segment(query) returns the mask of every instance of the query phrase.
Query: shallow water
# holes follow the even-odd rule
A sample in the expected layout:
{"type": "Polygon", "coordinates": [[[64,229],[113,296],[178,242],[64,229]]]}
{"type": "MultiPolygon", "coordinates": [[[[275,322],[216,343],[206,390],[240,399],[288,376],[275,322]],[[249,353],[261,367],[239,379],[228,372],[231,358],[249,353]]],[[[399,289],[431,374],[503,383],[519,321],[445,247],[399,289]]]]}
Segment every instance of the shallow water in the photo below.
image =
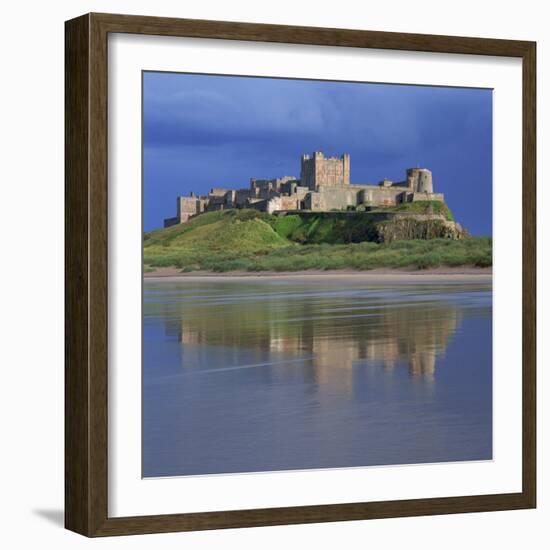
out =
{"type": "Polygon", "coordinates": [[[207,280],[144,281],[143,359],[143,473],[145,477],[475,460],[492,459],[492,293],[490,283],[436,281],[372,283],[354,279],[268,279],[230,280],[215,277],[207,280]]]}

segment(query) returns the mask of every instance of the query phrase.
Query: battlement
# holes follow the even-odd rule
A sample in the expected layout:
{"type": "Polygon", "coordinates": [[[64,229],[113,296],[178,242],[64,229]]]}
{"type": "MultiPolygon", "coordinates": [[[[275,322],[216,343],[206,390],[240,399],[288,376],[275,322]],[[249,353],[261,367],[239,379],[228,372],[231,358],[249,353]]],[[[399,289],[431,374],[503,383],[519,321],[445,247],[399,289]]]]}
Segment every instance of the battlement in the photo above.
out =
{"type": "Polygon", "coordinates": [[[345,153],[339,157],[325,157],[324,153],[320,151],[316,151],[311,155],[307,154],[303,154],[301,158],[303,159],[301,160],[308,160],[314,158],[323,160],[340,161],[345,157],[349,157],[350,155],[346,153],[345,153]]]}

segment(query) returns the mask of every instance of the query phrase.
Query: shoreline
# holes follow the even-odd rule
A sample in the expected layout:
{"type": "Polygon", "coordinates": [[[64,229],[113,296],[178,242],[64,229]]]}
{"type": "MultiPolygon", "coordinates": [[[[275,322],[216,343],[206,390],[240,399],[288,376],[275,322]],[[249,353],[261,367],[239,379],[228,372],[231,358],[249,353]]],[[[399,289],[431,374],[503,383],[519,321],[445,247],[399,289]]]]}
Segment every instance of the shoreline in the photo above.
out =
{"type": "Polygon", "coordinates": [[[464,280],[484,282],[492,281],[492,267],[458,266],[460,267],[442,267],[420,270],[414,268],[390,269],[384,268],[362,271],[348,269],[336,270],[317,270],[278,272],[269,271],[261,272],[236,271],[219,273],[206,271],[196,271],[183,273],[177,268],[160,268],[152,272],[142,274],[144,281],[156,282],[163,281],[192,280],[196,281],[213,280],[235,281],[250,280],[278,280],[282,279],[305,280],[333,280],[344,279],[348,280],[393,281],[424,281],[428,280],[449,281],[457,281],[464,280]]]}

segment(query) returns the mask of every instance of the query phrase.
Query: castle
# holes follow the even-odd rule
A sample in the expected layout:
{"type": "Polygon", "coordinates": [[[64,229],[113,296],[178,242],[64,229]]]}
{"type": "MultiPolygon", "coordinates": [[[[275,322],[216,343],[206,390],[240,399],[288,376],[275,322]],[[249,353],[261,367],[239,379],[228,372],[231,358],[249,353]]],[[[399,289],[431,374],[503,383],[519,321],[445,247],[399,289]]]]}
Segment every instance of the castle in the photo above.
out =
{"type": "Polygon", "coordinates": [[[369,210],[377,207],[394,206],[402,203],[422,200],[439,201],[444,202],[443,194],[433,192],[432,171],[422,168],[409,168],[406,172],[406,179],[397,183],[385,178],[377,184],[351,184],[350,179],[350,154],[344,154],[340,157],[325,157],[322,152],[317,151],[310,155],[302,155],[300,177],[288,176],[272,179],[261,179],[251,178],[249,187],[240,189],[212,188],[208,194],[199,196],[192,192],[189,196],[177,196],[177,216],[163,220],[166,227],[187,222],[192,217],[204,212],[236,208],[251,208],[270,213],[293,211],[323,211],[360,209],[369,210]]]}

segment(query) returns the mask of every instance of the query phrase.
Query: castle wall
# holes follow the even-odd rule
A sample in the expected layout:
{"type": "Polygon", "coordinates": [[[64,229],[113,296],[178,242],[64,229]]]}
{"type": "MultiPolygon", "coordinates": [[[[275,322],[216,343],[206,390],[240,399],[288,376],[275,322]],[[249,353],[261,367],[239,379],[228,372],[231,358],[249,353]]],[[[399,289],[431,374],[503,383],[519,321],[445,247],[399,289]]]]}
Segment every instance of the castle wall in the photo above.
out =
{"type": "Polygon", "coordinates": [[[355,206],[357,203],[357,191],[348,189],[332,187],[328,188],[321,188],[316,192],[310,192],[305,196],[304,205],[306,209],[314,211],[346,210],[348,206],[355,206]]]}
{"type": "Polygon", "coordinates": [[[209,195],[216,196],[221,196],[225,195],[226,192],[227,194],[228,189],[224,188],[215,187],[210,190],[209,195]]]}
{"type": "Polygon", "coordinates": [[[201,199],[193,195],[194,196],[185,197],[181,196],[177,198],[177,213],[176,218],[180,220],[179,223],[185,223],[191,217],[198,214],[203,211],[204,207],[204,202],[201,203],[201,199]]]}
{"type": "Polygon", "coordinates": [[[236,190],[229,190],[224,196],[224,206],[227,208],[232,208],[236,207],[236,190]]]}
{"type": "Polygon", "coordinates": [[[309,191],[308,187],[301,185],[300,180],[292,179],[294,180],[283,182],[280,186],[279,191],[284,194],[288,195],[299,194],[304,195],[309,191]]]}
{"type": "Polygon", "coordinates": [[[243,208],[245,207],[247,202],[251,195],[251,193],[249,189],[238,189],[235,193],[235,206],[238,208],[243,208]]]}
{"type": "Polygon", "coordinates": [[[272,190],[277,190],[276,180],[259,180],[252,178],[250,182],[250,188],[251,196],[256,197],[264,198],[268,198],[272,190]]]}
{"type": "Polygon", "coordinates": [[[406,192],[405,188],[400,188],[377,186],[365,186],[358,190],[358,204],[364,204],[368,206],[393,206],[404,201],[406,192]]]}
{"type": "Polygon", "coordinates": [[[249,199],[248,204],[247,202],[246,208],[249,208],[258,210],[263,212],[267,212],[269,204],[276,199],[249,199]]]}
{"type": "Polygon", "coordinates": [[[440,193],[432,193],[416,192],[409,195],[409,202],[424,201],[435,201],[444,202],[444,194],[440,193]]]}
{"type": "Polygon", "coordinates": [[[216,195],[209,195],[208,198],[207,210],[214,211],[223,210],[226,205],[225,196],[223,195],[220,196],[216,195]]]}
{"type": "Polygon", "coordinates": [[[291,196],[283,196],[275,197],[267,201],[265,210],[270,214],[277,211],[296,210],[301,210],[301,201],[300,197],[296,195],[291,196]]]}

